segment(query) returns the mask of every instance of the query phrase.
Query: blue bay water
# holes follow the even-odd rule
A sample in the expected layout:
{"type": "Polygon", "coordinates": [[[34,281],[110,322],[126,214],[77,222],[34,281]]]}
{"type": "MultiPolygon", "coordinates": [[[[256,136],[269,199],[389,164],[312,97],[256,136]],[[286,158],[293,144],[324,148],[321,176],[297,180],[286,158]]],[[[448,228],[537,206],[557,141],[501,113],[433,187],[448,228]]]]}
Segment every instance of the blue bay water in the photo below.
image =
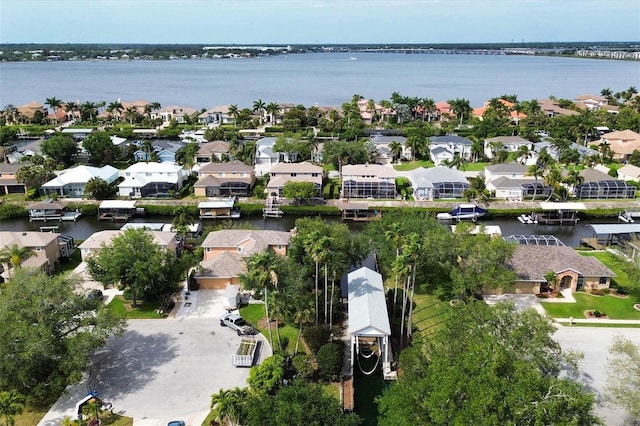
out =
{"type": "Polygon", "coordinates": [[[310,53],[243,59],[149,61],[101,61],[0,63],[0,108],[9,104],[22,105],[32,101],[43,103],[46,98],[54,96],[65,101],[113,101],[117,99],[132,101],[140,99],[160,102],[163,106],[178,105],[205,108],[228,104],[251,108],[255,100],[260,99],[267,103],[272,102],[311,105],[339,105],[350,100],[354,93],[378,101],[389,98],[393,92],[437,101],[458,98],[468,98],[473,106],[479,106],[488,99],[505,94],[516,94],[519,100],[539,99],[553,96],[570,99],[585,93],[599,94],[603,88],[610,88],[613,92],[625,90],[631,86],[640,86],[640,62],[533,56],[443,55],[373,53],[310,53]]]}

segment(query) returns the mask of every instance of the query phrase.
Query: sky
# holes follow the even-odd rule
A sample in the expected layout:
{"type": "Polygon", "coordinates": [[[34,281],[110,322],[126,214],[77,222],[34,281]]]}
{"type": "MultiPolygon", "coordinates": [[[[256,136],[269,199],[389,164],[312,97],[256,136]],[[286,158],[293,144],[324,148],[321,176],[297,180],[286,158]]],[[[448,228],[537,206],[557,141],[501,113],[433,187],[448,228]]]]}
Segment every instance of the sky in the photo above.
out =
{"type": "Polygon", "coordinates": [[[587,41],[640,41],[640,0],[0,0],[0,43],[95,43],[258,44],[423,43],[489,43],[587,41]]]}

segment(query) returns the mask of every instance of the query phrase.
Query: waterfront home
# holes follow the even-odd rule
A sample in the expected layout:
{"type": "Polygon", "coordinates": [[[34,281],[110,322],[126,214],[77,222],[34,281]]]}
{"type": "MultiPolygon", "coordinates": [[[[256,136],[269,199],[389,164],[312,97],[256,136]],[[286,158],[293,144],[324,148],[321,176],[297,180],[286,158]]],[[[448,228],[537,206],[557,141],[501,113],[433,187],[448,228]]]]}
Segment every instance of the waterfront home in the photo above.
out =
{"type": "Polygon", "coordinates": [[[640,149],[640,135],[632,130],[628,129],[626,130],[618,131],[606,133],[602,135],[600,141],[597,141],[591,144],[597,145],[608,144],[614,159],[627,160],[634,151],[640,149]]]}
{"type": "MultiPolygon", "coordinates": [[[[94,255],[100,251],[103,247],[111,245],[114,238],[123,234],[126,230],[102,230],[94,233],[82,243],[78,247],[81,252],[82,260],[85,261],[90,256],[94,255]]],[[[169,251],[175,255],[178,253],[179,247],[175,232],[167,232],[151,230],[146,230],[147,233],[151,235],[153,242],[162,249],[169,251]]]]}
{"type": "Polygon", "coordinates": [[[225,105],[223,106],[217,106],[202,113],[198,117],[198,123],[203,124],[229,124],[234,122],[234,118],[229,112],[229,105],[225,105]]]}
{"type": "Polygon", "coordinates": [[[201,289],[221,289],[230,284],[240,284],[239,277],[246,272],[245,259],[254,254],[270,251],[282,256],[287,256],[291,236],[290,232],[263,230],[249,230],[227,229],[229,230],[214,231],[209,233],[202,244],[204,258],[196,269],[195,277],[201,289]]]}
{"type": "MultiPolygon", "coordinates": [[[[20,248],[28,248],[32,250],[33,255],[23,260],[20,267],[39,269],[47,273],[51,273],[60,264],[61,258],[66,257],[68,258],[75,249],[75,244],[73,238],[56,233],[46,232],[20,231],[0,231],[0,249],[7,247],[9,248],[15,245],[20,248]]],[[[8,271],[5,270],[3,276],[8,278],[8,271]]]]}
{"type": "MultiPolygon", "coordinates": [[[[509,119],[512,123],[516,124],[522,119],[527,117],[525,113],[515,110],[516,104],[501,98],[496,101],[503,105],[505,112],[509,119]]],[[[482,107],[475,108],[472,112],[472,115],[482,121],[487,110],[490,110],[491,101],[485,101],[482,107]]]]}
{"type": "Polygon", "coordinates": [[[90,128],[66,128],[62,129],[61,134],[65,135],[69,135],[73,137],[73,139],[77,141],[81,141],[90,135],[90,134],[94,132],[94,129],[90,128]]]}
{"type": "Polygon", "coordinates": [[[371,125],[375,122],[380,121],[378,122],[389,121],[391,118],[396,116],[396,112],[391,108],[386,108],[374,102],[372,106],[369,100],[365,99],[360,99],[357,103],[362,120],[364,125],[371,125]]]}
{"type": "Polygon", "coordinates": [[[430,148],[430,157],[433,162],[435,166],[440,166],[446,164],[454,159],[454,153],[448,149],[444,147],[439,146],[437,147],[430,148]]]}
{"type": "MultiPolygon", "coordinates": [[[[518,152],[524,145],[529,150],[533,150],[533,143],[530,141],[519,136],[499,136],[492,138],[486,139],[484,143],[484,155],[488,158],[492,159],[495,155],[495,147],[498,146],[509,153],[518,152]]],[[[529,162],[529,156],[525,159],[529,162]]]]}
{"type": "Polygon", "coordinates": [[[174,120],[179,124],[184,124],[188,121],[187,117],[195,116],[199,111],[191,107],[181,106],[168,106],[156,111],[151,112],[150,117],[152,119],[161,119],[163,123],[168,123],[174,120]]]}
{"type": "MultiPolygon", "coordinates": [[[[535,164],[541,151],[545,150],[554,160],[558,161],[561,153],[558,148],[548,141],[543,141],[538,143],[534,144],[530,159],[531,164],[535,164]]],[[[585,157],[598,156],[599,152],[595,150],[573,142],[570,144],[569,149],[577,151],[580,159],[584,159],[585,157]]]]}
{"type": "Polygon", "coordinates": [[[472,141],[463,137],[455,135],[447,135],[445,136],[438,136],[429,138],[430,142],[430,150],[432,151],[437,148],[443,148],[450,152],[452,158],[458,155],[465,160],[471,160],[471,153],[472,141]]]}
{"type": "Polygon", "coordinates": [[[636,187],[622,180],[615,179],[607,174],[597,170],[591,169],[585,169],[580,172],[583,182],[575,187],[574,194],[577,198],[584,199],[624,199],[635,198],[636,187]]]}
{"type": "Polygon", "coordinates": [[[261,176],[270,172],[272,166],[281,162],[297,162],[298,152],[278,152],[273,149],[278,138],[272,137],[265,137],[260,139],[256,143],[256,151],[254,160],[256,175],[261,176]]]}
{"type": "Polygon", "coordinates": [[[462,198],[464,193],[469,187],[469,183],[463,173],[457,170],[442,166],[427,169],[422,167],[415,169],[410,172],[408,177],[412,187],[414,196],[416,200],[425,200],[462,198]]]}
{"type": "Polygon", "coordinates": [[[391,152],[390,145],[395,142],[399,144],[402,148],[399,156],[396,160],[411,158],[411,149],[406,146],[406,137],[402,136],[390,136],[376,135],[371,138],[370,142],[376,151],[376,157],[375,162],[378,164],[391,164],[393,161],[393,153],[391,152]]]}
{"type": "Polygon", "coordinates": [[[590,94],[584,94],[577,97],[573,99],[574,102],[578,107],[594,111],[600,109],[608,104],[608,99],[604,97],[590,94]]]}
{"type": "Polygon", "coordinates": [[[110,184],[116,181],[119,176],[119,171],[112,166],[108,165],[99,168],[91,166],[82,165],[69,169],[55,178],[47,182],[41,186],[40,191],[42,195],[51,195],[55,194],[60,197],[81,198],[85,196],[85,188],[88,181],[93,178],[99,178],[110,184]]]}
{"type": "Polygon", "coordinates": [[[166,162],[175,163],[177,151],[185,145],[181,142],[174,142],[163,140],[158,140],[153,142],[153,153],[144,149],[144,144],[139,141],[135,143],[140,149],[136,150],[133,155],[135,161],[152,161],[153,155],[157,156],[158,162],[164,163],[166,162]]]}
{"type": "Polygon", "coordinates": [[[129,145],[129,142],[127,138],[123,138],[115,135],[111,135],[110,139],[113,145],[119,149],[122,154],[126,153],[127,150],[129,145]]]}
{"type": "Polygon", "coordinates": [[[617,170],[618,175],[618,179],[625,181],[631,181],[640,182],[640,167],[634,166],[636,165],[627,164],[617,170]]]}
{"type": "Polygon", "coordinates": [[[169,191],[178,191],[182,188],[186,175],[185,170],[179,165],[168,162],[163,163],[145,162],[134,163],[122,173],[125,180],[118,185],[119,196],[136,198],[145,197],[164,197],[169,196],[169,191]]]}
{"type": "Polygon", "coordinates": [[[521,201],[526,198],[546,199],[551,194],[552,188],[544,185],[543,178],[536,179],[532,177],[519,177],[513,178],[504,176],[500,176],[486,183],[486,187],[491,193],[494,198],[510,201],[521,201]]]}
{"type": "Polygon", "coordinates": [[[16,175],[19,169],[31,163],[0,163],[0,195],[19,193],[26,193],[26,185],[22,183],[18,182],[16,175]]]}
{"type": "Polygon", "coordinates": [[[517,245],[515,252],[510,262],[511,267],[517,275],[514,292],[520,294],[540,294],[567,288],[574,292],[582,289],[588,291],[610,288],[611,279],[616,275],[596,258],[591,256],[582,256],[571,247],[561,246],[533,245],[517,245]],[[549,283],[545,277],[550,272],[554,274],[558,285],[552,289],[553,283],[549,283]]]}
{"type": "Polygon", "coordinates": [[[321,197],[322,193],[323,168],[307,162],[301,163],[280,163],[272,166],[270,172],[270,179],[267,185],[267,193],[271,196],[281,197],[283,188],[287,182],[309,182],[313,183],[316,190],[316,196],[321,197]]]}
{"type": "Polygon", "coordinates": [[[43,118],[47,116],[47,111],[42,104],[32,101],[30,103],[16,107],[14,111],[10,111],[10,108],[4,115],[8,124],[16,124],[20,123],[27,124],[32,124],[36,118],[43,118]]]}
{"type": "Polygon", "coordinates": [[[540,99],[542,100],[537,100],[539,104],[542,111],[549,117],[554,117],[560,115],[568,116],[569,115],[577,115],[581,114],[577,111],[568,109],[561,107],[557,100],[549,99],[540,99]]]}
{"type": "Polygon", "coordinates": [[[230,144],[225,141],[214,141],[202,144],[201,144],[195,156],[195,160],[197,164],[204,163],[209,163],[215,161],[223,161],[224,158],[228,158],[229,154],[230,144]]]}
{"type": "Polygon", "coordinates": [[[485,167],[483,173],[485,177],[485,182],[489,183],[494,180],[502,177],[506,177],[512,179],[524,179],[528,174],[528,167],[518,162],[511,162],[509,163],[494,164],[485,167]]]}
{"type": "Polygon", "coordinates": [[[241,196],[248,196],[255,183],[255,175],[253,167],[247,165],[239,161],[215,163],[209,163],[202,166],[198,171],[198,180],[194,186],[194,195],[201,196],[213,197],[234,195],[241,196]]]}
{"type": "Polygon", "coordinates": [[[396,197],[395,171],[390,167],[374,164],[359,164],[355,165],[346,165],[342,166],[341,175],[342,183],[341,198],[370,198],[393,199],[396,197]]]}

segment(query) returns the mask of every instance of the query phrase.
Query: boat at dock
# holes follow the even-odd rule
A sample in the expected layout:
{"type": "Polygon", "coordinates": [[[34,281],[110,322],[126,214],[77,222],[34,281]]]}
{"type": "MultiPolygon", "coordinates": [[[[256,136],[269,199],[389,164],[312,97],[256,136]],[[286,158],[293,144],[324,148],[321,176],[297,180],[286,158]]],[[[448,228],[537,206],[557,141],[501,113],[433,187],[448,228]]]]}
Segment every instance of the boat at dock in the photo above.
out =
{"type": "Polygon", "coordinates": [[[640,211],[632,211],[626,210],[621,212],[618,216],[619,221],[627,223],[633,223],[638,219],[640,219],[640,211]]]}
{"type": "Polygon", "coordinates": [[[579,211],[586,210],[585,204],[580,202],[540,202],[540,208],[544,211],[541,213],[532,213],[531,216],[535,223],[549,225],[576,225],[580,219],[578,218],[577,213],[579,211]]]}
{"type": "Polygon", "coordinates": [[[468,204],[459,204],[453,209],[448,213],[440,213],[435,216],[439,220],[455,220],[459,221],[466,220],[476,221],[477,219],[487,214],[487,210],[475,204],[470,203],[468,204]]]}

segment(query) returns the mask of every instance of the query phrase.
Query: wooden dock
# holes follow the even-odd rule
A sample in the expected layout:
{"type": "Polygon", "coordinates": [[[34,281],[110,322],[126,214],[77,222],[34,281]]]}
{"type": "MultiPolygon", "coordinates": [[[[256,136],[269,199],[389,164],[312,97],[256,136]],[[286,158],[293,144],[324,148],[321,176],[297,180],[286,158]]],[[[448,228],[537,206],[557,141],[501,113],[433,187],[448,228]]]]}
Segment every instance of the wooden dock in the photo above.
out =
{"type": "Polygon", "coordinates": [[[349,412],[353,411],[354,407],[354,394],[353,377],[343,377],[342,381],[341,392],[342,405],[344,411],[349,412]]]}
{"type": "Polygon", "coordinates": [[[263,210],[263,218],[281,218],[285,213],[279,208],[279,204],[275,198],[276,197],[270,197],[266,200],[265,207],[263,210]]]}

